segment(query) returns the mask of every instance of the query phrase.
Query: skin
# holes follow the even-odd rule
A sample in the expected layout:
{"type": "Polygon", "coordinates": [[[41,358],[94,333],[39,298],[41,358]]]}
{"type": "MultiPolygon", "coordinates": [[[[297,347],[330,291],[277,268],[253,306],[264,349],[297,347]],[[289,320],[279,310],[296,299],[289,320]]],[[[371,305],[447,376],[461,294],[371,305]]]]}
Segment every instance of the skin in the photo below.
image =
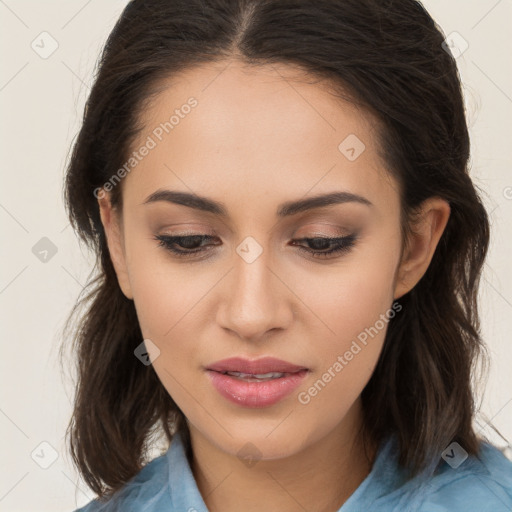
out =
{"type": "Polygon", "coordinates": [[[298,70],[288,65],[246,67],[235,60],[188,69],[177,77],[152,100],[142,118],[145,127],[133,148],[139,147],[156,127],[193,95],[199,103],[122,181],[123,210],[112,209],[107,192],[98,201],[111,255],[122,292],[135,303],[142,333],[161,350],[152,365],[164,386],[188,419],[193,451],[193,472],[208,509],[213,512],[250,511],[337,511],[371,471],[376,445],[366,455],[357,433],[361,425],[361,393],[376,366],[388,324],[305,406],[296,396],[311,387],[350,347],[357,335],[374,324],[392,305],[394,300],[411,290],[427,269],[450,214],[449,204],[436,197],[424,202],[415,232],[401,260],[400,209],[398,187],[378,156],[374,130],[375,120],[367,113],[333,96],[323,82],[305,83],[298,70]],[[311,369],[300,389],[274,405],[263,408],[242,408],[217,394],[203,368],[216,361],[236,355],[254,359],[270,355],[311,369]],[[348,191],[366,197],[372,206],[349,201],[280,219],[275,214],[281,203],[335,191],[348,191]],[[222,202],[229,213],[227,218],[162,201],[144,205],[147,196],[162,188],[194,193],[222,202]],[[176,258],[154,239],[155,234],[212,234],[216,239],[203,256],[176,258]],[[320,259],[298,248],[319,248],[295,239],[346,235],[359,234],[350,251],[320,259]],[[355,134],[367,146],[355,161],[348,160],[337,147],[350,134],[355,134]],[[247,263],[235,250],[247,235],[253,237],[264,251],[251,264],[247,263]],[[236,454],[249,442],[259,450],[256,463],[250,467],[236,454]]]}

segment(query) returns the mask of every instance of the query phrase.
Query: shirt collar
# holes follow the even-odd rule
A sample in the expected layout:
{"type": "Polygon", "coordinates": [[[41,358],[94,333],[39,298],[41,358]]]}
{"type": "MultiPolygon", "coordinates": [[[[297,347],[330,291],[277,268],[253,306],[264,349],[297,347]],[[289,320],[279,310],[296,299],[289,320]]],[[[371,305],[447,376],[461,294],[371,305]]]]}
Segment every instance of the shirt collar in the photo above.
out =
{"type": "MultiPolygon", "coordinates": [[[[345,512],[360,511],[362,502],[369,504],[396,488],[404,481],[404,473],[397,470],[393,455],[396,455],[396,439],[387,439],[379,448],[371,471],[350,497],[337,512],[345,512]],[[378,485],[374,485],[376,479],[379,480],[378,485]]],[[[187,457],[183,437],[180,432],[176,432],[167,454],[169,469],[169,486],[173,510],[182,510],[188,512],[209,512],[198,488],[187,457]]]]}
{"type": "Polygon", "coordinates": [[[200,493],[185,452],[185,447],[183,438],[180,432],[176,432],[174,436],[167,454],[169,469],[169,486],[172,505],[172,510],[178,510],[186,512],[209,512],[200,493]]]}

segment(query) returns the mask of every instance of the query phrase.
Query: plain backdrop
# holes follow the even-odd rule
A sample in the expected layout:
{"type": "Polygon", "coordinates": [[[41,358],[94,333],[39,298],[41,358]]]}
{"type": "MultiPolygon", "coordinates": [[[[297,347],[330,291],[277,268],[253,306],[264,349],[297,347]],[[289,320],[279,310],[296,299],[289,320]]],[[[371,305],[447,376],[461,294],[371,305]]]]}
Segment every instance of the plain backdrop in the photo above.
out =
{"type": "MultiPolygon", "coordinates": [[[[0,214],[2,234],[2,263],[0,267],[0,300],[3,329],[1,367],[0,426],[3,461],[0,482],[0,511],[71,511],[95,497],[75,473],[64,440],[65,429],[70,417],[73,389],[69,378],[61,372],[58,356],[64,322],[90,273],[94,259],[81,247],[66,218],[62,197],[63,178],[71,143],[76,135],[100,49],[127,1],[74,0],[70,1],[0,0],[0,35],[2,50],[0,81],[2,184],[0,195],[0,214]],[[52,51],[52,44],[59,46],[45,59],[40,53],[52,51]],[[46,261],[41,261],[41,247],[48,251],[46,261]]],[[[512,250],[512,88],[510,22],[512,18],[512,0],[425,0],[424,4],[447,36],[456,32],[452,38],[461,50],[468,46],[457,59],[464,86],[472,144],[472,176],[483,192],[492,223],[492,242],[480,293],[483,335],[491,356],[491,369],[481,408],[507,439],[512,440],[512,271],[510,265],[512,250]]],[[[494,441],[502,446],[505,442],[496,435],[494,441]]],[[[479,428],[489,431],[484,421],[479,428]]]]}

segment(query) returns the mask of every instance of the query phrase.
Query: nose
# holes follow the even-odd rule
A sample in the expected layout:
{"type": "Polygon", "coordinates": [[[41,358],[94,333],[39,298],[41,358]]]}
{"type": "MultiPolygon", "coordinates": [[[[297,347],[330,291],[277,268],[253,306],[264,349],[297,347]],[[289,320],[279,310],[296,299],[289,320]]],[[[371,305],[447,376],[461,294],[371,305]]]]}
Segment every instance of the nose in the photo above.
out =
{"type": "Polygon", "coordinates": [[[293,319],[293,311],[292,306],[293,294],[285,284],[285,276],[280,276],[278,270],[269,267],[269,259],[265,251],[252,262],[247,261],[236,252],[234,258],[234,267],[225,280],[221,293],[220,302],[217,312],[217,323],[224,329],[231,331],[246,340],[255,341],[263,339],[268,332],[274,330],[283,330],[290,326],[293,319]]]}

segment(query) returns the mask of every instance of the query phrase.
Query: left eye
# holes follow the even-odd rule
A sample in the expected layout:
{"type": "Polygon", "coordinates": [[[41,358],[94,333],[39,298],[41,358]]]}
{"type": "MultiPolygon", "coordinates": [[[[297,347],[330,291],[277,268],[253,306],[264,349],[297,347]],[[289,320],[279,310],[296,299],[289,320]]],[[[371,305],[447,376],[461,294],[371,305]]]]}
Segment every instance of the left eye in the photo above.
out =
{"type": "MultiPolygon", "coordinates": [[[[208,245],[202,244],[202,242],[212,241],[215,237],[208,235],[194,235],[180,236],[158,235],[153,238],[159,241],[158,245],[163,247],[178,257],[190,257],[197,254],[206,252],[208,245]]],[[[293,240],[293,242],[304,242],[313,247],[307,248],[303,246],[298,246],[300,250],[305,251],[315,257],[326,257],[331,254],[347,252],[354,246],[357,236],[354,234],[351,235],[331,238],[327,237],[323,237],[305,238],[293,240]]],[[[218,243],[209,245],[220,245],[218,243]]]]}
{"type": "Polygon", "coordinates": [[[332,238],[326,237],[304,238],[298,240],[294,240],[294,242],[307,242],[308,245],[313,245],[312,249],[301,246],[298,248],[309,253],[316,258],[326,258],[332,254],[339,254],[349,252],[353,247],[357,239],[357,234],[352,234],[350,235],[332,238]]]}

